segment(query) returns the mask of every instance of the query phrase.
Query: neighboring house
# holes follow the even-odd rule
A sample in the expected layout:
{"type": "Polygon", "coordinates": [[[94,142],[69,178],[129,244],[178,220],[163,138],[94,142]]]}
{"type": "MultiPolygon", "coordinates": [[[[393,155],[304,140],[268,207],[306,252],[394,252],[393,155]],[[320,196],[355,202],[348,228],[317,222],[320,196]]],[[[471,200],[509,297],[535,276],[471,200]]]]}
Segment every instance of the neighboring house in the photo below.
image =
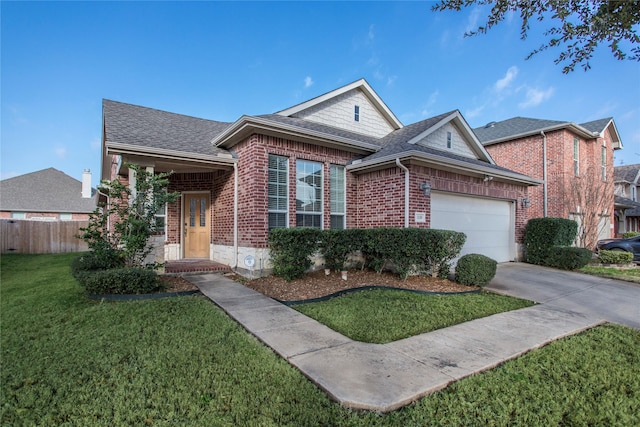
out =
{"type": "Polygon", "coordinates": [[[77,221],[89,219],[89,214],[96,209],[98,192],[91,188],[91,174],[88,169],[83,172],[82,182],[77,180],[54,168],[49,168],[43,170],[22,175],[0,181],[0,218],[22,219],[48,221],[77,221]]]}
{"type": "Polygon", "coordinates": [[[617,226],[616,230],[619,235],[629,231],[640,232],[640,164],[634,164],[615,167],[614,174],[616,205],[616,214],[617,226]]]}
{"type": "Polygon", "coordinates": [[[241,117],[232,123],[207,120],[109,100],[103,100],[103,140],[102,179],[120,178],[131,184],[135,178],[126,164],[135,163],[157,172],[171,171],[169,190],[181,193],[179,202],[168,205],[165,214],[164,259],[207,258],[236,268],[247,269],[252,256],[256,268],[268,268],[268,230],[278,227],[313,227],[329,229],[388,227],[410,227],[455,229],[467,233],[468,239],[463,251],[483,253],[501,262],[517,259],[527,214],[522,201],[528,198],[528,188],[542,182],[496,165],[458,110],[404,126],[364,79],[358,81],[274,114],[241,117]]]}
{"type": "Polygon", "coordinates": [[[527,211],[528,219],[543,217],[557,217],[574,219],[579,223],[578,243],[592,248],[598,239],[611,237],[613,233],[612,217],[614,212],[613,157],[614,151],[622,148],[621,140],[612,117],[580,124],[569,122],[517,117],[500,122],[492,122],[483,127],[474,129],[475,134],[489,153],[499,165],[544,181],[544,185],[529,190],[530,207],[527,211]]]}

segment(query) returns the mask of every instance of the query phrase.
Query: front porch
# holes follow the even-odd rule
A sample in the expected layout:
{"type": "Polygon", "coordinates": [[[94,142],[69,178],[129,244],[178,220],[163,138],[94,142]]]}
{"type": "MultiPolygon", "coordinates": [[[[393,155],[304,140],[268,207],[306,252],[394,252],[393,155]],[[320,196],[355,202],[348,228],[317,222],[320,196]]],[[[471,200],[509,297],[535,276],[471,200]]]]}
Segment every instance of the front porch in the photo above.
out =
{"type": "Polygon", "coordinates": [[[164,266],[165,274],[181,274],[198,273],[221,272],[229,272],[232,270],[229,266],[206,259],[180,259],[182,260],[167,261],[164,266]]]}

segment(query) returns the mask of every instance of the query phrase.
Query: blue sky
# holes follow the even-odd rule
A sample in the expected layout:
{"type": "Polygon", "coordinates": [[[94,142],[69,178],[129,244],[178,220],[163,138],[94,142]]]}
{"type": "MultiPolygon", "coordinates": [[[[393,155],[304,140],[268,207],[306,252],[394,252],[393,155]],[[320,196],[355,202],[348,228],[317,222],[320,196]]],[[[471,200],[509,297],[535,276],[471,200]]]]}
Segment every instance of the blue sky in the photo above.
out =
{"type": "Polygon", "coordinates": [[[54,166],[79,180],[84,168],[92,169],[94,187],[99,182],[101,131],[101,103],[104,98],[220,121],[234,121],[243,114],[271,114],[364,77],[404,125],[458,108],[473,128],[515,116],[582,122],[613,116],[625,147],[616,153],[616,165],[640,163],[640,62],[616,61],[605,46],[598,50],[587,73],[580,68],[567,76],[553,62],[559,52],[553,49],[525,61],[527,54],[542,43],[541,33],[550,23],[534,24],[526,41],[519,40],[520,23],[516,15],[484,35],[463,39],[464,32],[482,23],[487,9],[472,8],[461,12],[431,12],[432,2],[1,2],[1,146],[0,173],[2,179],[54,166]]]}

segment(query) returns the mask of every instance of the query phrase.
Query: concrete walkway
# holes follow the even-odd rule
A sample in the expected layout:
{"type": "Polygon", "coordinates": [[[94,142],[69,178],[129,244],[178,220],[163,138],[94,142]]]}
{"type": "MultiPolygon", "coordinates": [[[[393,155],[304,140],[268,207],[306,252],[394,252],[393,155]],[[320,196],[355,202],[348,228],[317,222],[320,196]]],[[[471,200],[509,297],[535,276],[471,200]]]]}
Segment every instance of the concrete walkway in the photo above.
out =
{"type": "Polygon", "coordinates": [[[558,339],[590,328],[602,322],[602,318],[592,313],[581,313],[561,307],[541,305],[495,315],[386,344],[371,344],[354,341],[276,301],[218,274],[187,276],[209,298],[250,332],[294,366],[343,406],[385,412],[391,411],[447,386],[454,381],[492,368],[508,360],[558,339]]]}

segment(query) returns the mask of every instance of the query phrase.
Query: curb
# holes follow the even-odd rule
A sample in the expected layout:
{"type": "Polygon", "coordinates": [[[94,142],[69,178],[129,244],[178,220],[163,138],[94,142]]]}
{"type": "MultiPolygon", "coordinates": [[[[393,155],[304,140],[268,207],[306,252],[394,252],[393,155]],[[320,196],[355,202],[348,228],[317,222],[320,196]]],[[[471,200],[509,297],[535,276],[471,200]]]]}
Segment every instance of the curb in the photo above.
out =
{"type": "Polygon", "coordinates": [[[459,295],[480,293],[483,289],[459,292],[440,292],[424,291],[409,289],[386,286],[366,286],[354,288],[344,290],[321,297],[303,300],[299,300],[287,301],[275,299],[276,301],[285,305],[286,306],[291,306],[309,303],[323,302],[333,298],[351,293],[365,290],[380,289],[403,291],[426,295],[459,295]]]}

